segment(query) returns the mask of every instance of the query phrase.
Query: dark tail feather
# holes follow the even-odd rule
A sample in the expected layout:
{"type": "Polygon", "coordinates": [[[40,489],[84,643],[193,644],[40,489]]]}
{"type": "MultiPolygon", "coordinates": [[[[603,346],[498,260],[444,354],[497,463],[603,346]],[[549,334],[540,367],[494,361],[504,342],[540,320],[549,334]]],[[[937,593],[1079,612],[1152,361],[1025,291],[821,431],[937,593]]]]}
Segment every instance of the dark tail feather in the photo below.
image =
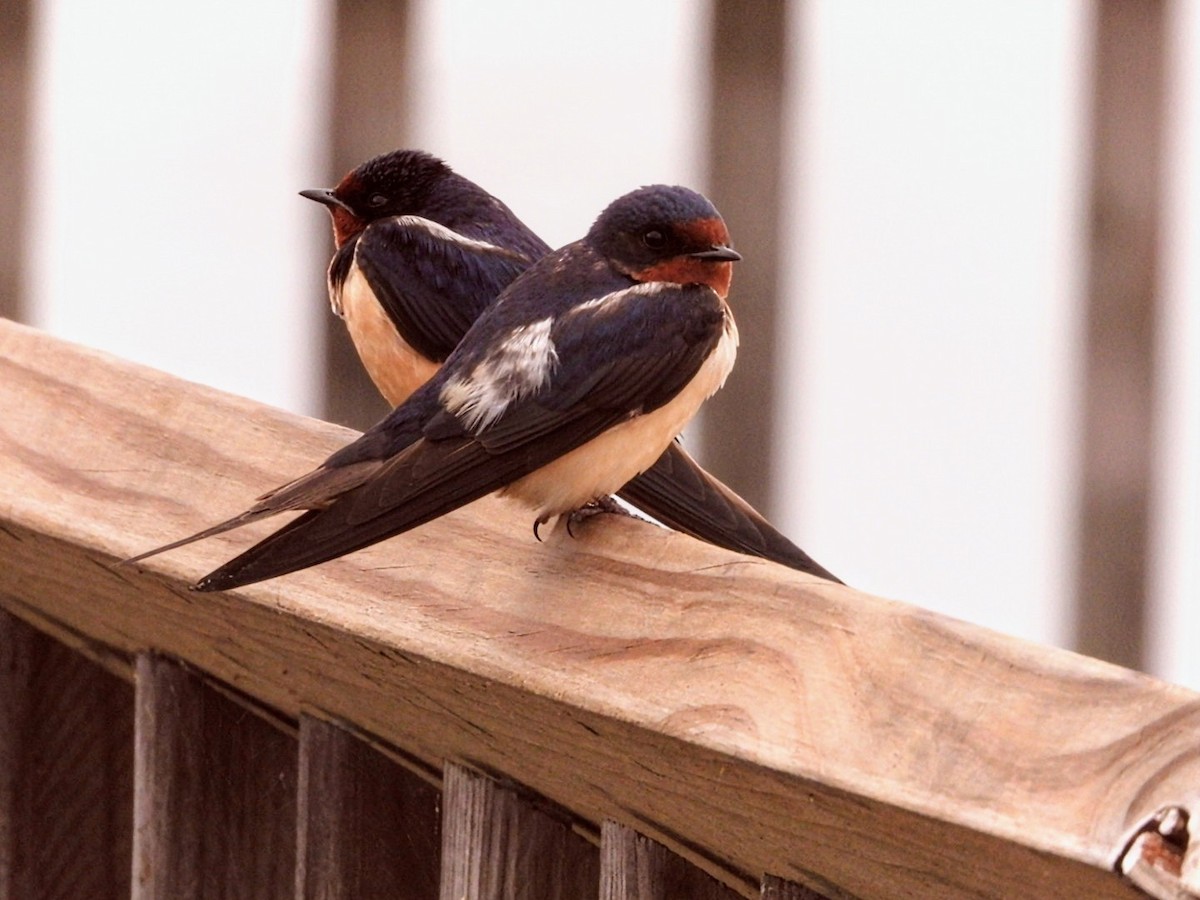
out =
{"type": "MultiPolygon", "coordinates": [[[[443,504],[447,499],[444,495],[436,507],[424,504],[395,509],[365,523],[351,525],[337,506],[327,510],[312,510],[299,517],[204,577],[194,586],[195,590],[205,592],[228,590],[287,574],[331,560],[425,524],[448,511],[443,504]]],[[[450,508],[470,501],[465,499],[450,508]]]]}
{"type": "Polygon", "coordinates": [[[308,511],[200,580],[193,588],[201,592],[227,590],[282,575],[322,563],[408,531],[500,488],[530,469],[519,453],[491,459],[489,466],[478,465],[487,452],[472,441],[463,440],[460,449],[464,451],[457,464],[446,462],[446,457],[420,452],[429,448],[423,445],[392,461],[379,476],[350,491],[326,508],[308,511]],[[416,479],[414,472],[431,468],[431,462],[440,462],[435,475],[416,479]],[[468,477],[457,477],[460,465],[468,471],[468,477]]]}
{"type": "Polygon", "coordinates": [[[315,563],[307,563],[297,554],[286,555],[288,537],[295,532],[301,532],[323,513],[319,509],[305,513],[201,579],[193,586],[194,590],[205,592],[227,590],[278,575],[290,572],[315,563]],[[273,558],[271,551],[281,544],[285,547],[283,559],[277,553],[273,558]]]}
{"type": "Polygon", "coordinates": [[[189,536],[144,552],[120,561],[115,565],[130,565],[146,559],[213,536],[229,531],[283,511],[283,509],[263,509],[253,508],[241,514],[189,536]]]}
{"type": "Polygon", "coordinates": [[[120,561],[117,565],[128,565],[209,537],[217,535],[283,512],[317,508],[327,505],[339,495],[363,483],[383,465],[378,461],[365,461],[335,468],[321,467],[258,498],[258,502],[243,513],[189,536],[120,561]]]}
{"type": "Polygon", "coordinates": [[[628,483],[617,495],[669,527],[711,544],[761,558],[838,583],[843,583],[783,535],[741,497],[698,465],[677,443],[672,443],[651,468],[628,483]]]}

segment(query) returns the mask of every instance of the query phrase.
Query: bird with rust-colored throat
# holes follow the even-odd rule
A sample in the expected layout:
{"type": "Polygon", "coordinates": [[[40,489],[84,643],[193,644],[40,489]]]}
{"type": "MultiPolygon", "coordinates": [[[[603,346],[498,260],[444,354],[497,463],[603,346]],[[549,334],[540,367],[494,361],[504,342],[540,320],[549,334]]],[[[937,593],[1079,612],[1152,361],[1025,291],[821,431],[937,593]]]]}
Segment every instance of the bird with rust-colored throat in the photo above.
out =
{"type": "MultiPolygon", "coordinates": [[[[664,467],[660,456],[676,456],[702,489],[745,517],[748,505],[697,466],[673,441],[702,402],[720,387],[733,365],[738,335],[726,301],[735,259],[724,223],[707,199],[683,187],[652,186],[624,196],[604,210],[584,239],[527,263],[543,245],[499,202],[429,157],[419,156],[443,170],[421,187],[432,195],[447,183],[497,218],[469,214],[466,225],[480,237],[413,213],[396,214],[396,186],[413,182],[363,179],[363,166],[321,199],[332,207],[338,251],[330,267],[331,298],[346,316],[364,362],[389,399],[409,393],[390,415],[312,472],[268,494],[243,514],[135,560],[286,510],[308,511],[197,583],[198,590],[224,590],[311,566],[406,531],[497,489],[535,509],[538,524],[618,491],[650,514],[673,525],[670,502],[655,510],[656,497],[683,496],[682,507],[694,507],[695,488],[680,489],[673,465],[664,467]],[[465,319],[477,317],[444,359],[431,334],[452,340],[454,318],[465,319]],[[650,476],[649,503],[627,487],[650,476]],[[477,285],[501,285],[511,280],[492,303],[477,285]],[[465,258],[438,266],[429,260],[456,254],[465,258]],[[364,214],[363,203],[384,213],[373,221],[364,214]],[[437,293],[443,303],[421,301],[421,291],[437,293]],[[412,328],[413,319],[423,319],[426,330],[412,328]],[[418,248],[399,252],[406,240],[418,248]],[[447,311],[456,296],[463,305],[447,311]]],[[[789,564],[822,577],[837,579],[780,536],[793,553],[789,564]]],[[[425,211],[438,205],[426,196],[425,211]]]]}
{"type": "MultiPolygon", "coordinates": [[[[327,206],[332,218],[335,252],[327,272],[332,310],[341,316],[372,380],[392,406],[399,405],[444,362],[474,320],[514,278],[551,249],[498,199],[430,154],[415,150],[399,150],[373,158],[349,172],[335,188],[302,191],[301,195],[327,206]]],[[[698,465],[676,442],[646,472],[634,477],[618,494],[665,525],[707,542],[825,577],[832,577],[733,491],[698,465]]]]}

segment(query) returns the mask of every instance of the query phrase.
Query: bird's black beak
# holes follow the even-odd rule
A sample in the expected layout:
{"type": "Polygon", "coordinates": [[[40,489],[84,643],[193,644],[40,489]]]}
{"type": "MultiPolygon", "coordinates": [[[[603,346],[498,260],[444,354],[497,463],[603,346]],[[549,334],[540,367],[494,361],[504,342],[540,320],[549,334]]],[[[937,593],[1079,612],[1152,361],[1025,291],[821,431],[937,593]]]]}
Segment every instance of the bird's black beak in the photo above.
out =
{"type": "Polygon", "coordinates": [[[692,258],[715,261],[728,261],[730,262],[742,260],[742,256],[730,247],[722,245],[719,245],[707,250],[694,252],[686,255],[692,258]]]}
{"type": "Polygon", "coordinates": [[[307,189],[299,192],[300,196],[313,200],[326,206],[331,208],[336,207],[344,209],[348,212],[352,212],[347,205],[335,196],[333,189],[307,189]]]}

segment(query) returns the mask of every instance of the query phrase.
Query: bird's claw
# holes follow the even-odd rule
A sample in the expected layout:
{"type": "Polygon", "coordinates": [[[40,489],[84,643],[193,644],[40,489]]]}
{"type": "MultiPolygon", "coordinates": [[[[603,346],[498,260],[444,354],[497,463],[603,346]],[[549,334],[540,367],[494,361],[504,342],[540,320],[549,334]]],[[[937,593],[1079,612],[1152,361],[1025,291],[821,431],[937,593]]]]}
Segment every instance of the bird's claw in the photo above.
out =
{"type": "Polygon", "coordinates": [[[589,519],[599,514],[605,513],[629,516],[629,512],[611,496],[606,495],[595,499],[570,512],[567,519],[567,532],[573,538],[577,537],[574,528],[589,519]]]}
{"type": "MultiPolygon", "coordinates": [[[[567,532],[573,538],[577,537],[575,530],[578,525],[598,514],[605,513],[627,516],[633,518],[638,518],[613,498],[606,495],[592,500],[567,514],[566,521],[567,532]]],[[[533,523],[533,532],[536,539],[540,542],[544,542],[540,535],[539,530],[552,516],[542,516],[535,519],[533,523]]]]}

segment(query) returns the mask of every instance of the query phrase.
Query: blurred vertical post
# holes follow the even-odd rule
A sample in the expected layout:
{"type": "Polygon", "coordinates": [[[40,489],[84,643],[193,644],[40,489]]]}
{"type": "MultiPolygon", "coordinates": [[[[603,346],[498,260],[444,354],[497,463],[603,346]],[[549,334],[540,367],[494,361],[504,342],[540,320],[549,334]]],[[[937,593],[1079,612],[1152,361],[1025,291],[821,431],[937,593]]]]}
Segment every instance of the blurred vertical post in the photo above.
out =
{"type": "Polygon", "coordinates": [[[1144,666],[1146,581],[1153,460],[1155,365],[1154,338],[1158,297],[1164,117],[1166,3],[1161,0],[1099,0],[1095,7],[1090,189],[1081,472],[1075,618],[1075,645],[1082,652],[1134,668],[1144,666]]]}
{"type": "MultiPolygon", "coordinates": [[[[372,156],[405,146],[409,140],[412,74],[409,67],[413,5],[405,0],[335,1],[335,24],[331,52],[333,68],[330,126],[328,178],[330,186],[351,169],[372,156]]],[[[325,318],[324,356],[325,364],[323,415],[328,420],[362,429],[376,422],[389,408],[367,376],[342,323],[331,315],[325,318]]],[[[313,215],[325,214],[314,206],[313,215]]]]}
{"type": "Polygon", "coordinates": [[[0,144],[0,185],[4,194],[0,209],[0,316],[22,321],[25,314],[21,297],[22,257],[25,245],[22,229],[27,207],[26,191],[27,177],[26,156],[29,133],[29,97],[31,85],[31,5],[29,0],[4,0],[0,12],[0,119],[4,124],[5,139],[0,144]]]}
{"type": "Polygon", "coordinates": [[[764,0],[750,5],[734,0],[711,0],[708,192],[729,225],[735,246],[744,252],[744,260],[736,265],[731,300],[741,337],[737,367],[723,390],[705,406],[701,425],[705,464],[761,510],[771,513],[768,491],[772,464],[777,348],[781,202],[781,164],[785,65],[786,7],[784,0],[764,0]]]}

